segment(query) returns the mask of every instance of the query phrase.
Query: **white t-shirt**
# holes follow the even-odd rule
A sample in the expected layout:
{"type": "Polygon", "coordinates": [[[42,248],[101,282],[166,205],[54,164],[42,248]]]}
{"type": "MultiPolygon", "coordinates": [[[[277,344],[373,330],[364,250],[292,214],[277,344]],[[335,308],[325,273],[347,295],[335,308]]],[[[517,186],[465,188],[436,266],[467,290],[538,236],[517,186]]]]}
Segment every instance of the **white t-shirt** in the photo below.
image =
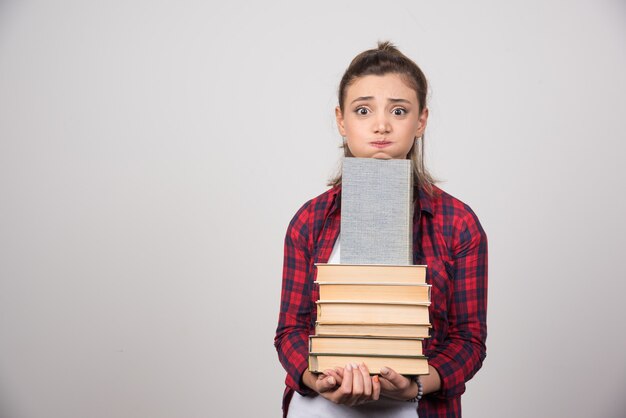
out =
{"type": "Polygon", "coordinates": [[[288,418],[326,418],[330,417],[337,418],[417,418],[417,403],[393,400],[386,398],[351,407],[349,406],[336,404],[320,396],[303,396],[296,392],[293,393],[288,412],[288,418]]]}

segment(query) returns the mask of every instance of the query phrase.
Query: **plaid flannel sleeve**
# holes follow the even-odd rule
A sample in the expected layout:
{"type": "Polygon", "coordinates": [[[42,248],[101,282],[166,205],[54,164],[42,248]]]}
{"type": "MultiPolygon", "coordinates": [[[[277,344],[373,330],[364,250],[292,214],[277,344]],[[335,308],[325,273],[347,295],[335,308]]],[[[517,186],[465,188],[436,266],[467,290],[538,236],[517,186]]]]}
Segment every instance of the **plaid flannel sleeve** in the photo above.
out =
{"type": "Polygon", "coordinates": [[[440,373],[442,384],[441,390],[434,394],[435,397],[448,399],[460,396],[465,390],[465,383],[479,370],[486,355],[487,326],[486,322],[487,300],[487,237],[474,213],[469,209],[464,216],[457,218],[453,230],[453,283],[454,289],[451,304],[449,308],[449,325],[448,336],[442,345],[438,346],[429,359],[429,363],[440,373]]]}
{"type": "Polygon", "coordinates": [[[301,378],[303,373],[308,366],[308,340],[310,329],[312,311],[311,300],[311,284],[308,279],[310,266],[311,252],[308,246],[308,222],[310,216],[307,203],[296,214],[290,223],[286,234],[284,246],[284,258],[279,319],[274,342],[280,361],[287,373],[286,382],[287,386],[302,394],[308,394],[311,390],[303,384],[301,378]]]}

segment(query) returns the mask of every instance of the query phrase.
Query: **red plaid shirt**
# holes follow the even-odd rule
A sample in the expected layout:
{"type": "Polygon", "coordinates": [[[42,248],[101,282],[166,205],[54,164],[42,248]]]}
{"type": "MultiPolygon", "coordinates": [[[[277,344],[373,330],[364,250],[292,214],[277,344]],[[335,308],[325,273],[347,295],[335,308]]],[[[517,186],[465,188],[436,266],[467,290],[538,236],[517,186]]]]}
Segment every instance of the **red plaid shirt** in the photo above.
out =
{"type": "MultiPolygon", "coordinates": [[[[468,206],[436,187],[431,197],[419,190],[414,213],[413,228],[414,264],[427,264],[427,283],[432,284],[432,303],[430,307],[431,337],[424,340],[424,350],[429,362],[439,373],[443,385],[438,392],[426,395],[418,404],[419,418],[461,417],[461,395],[465,390],[465,383],[479,370],[486,355],[487,261],[487,238],[476,216],[468,206]]],[[[279,320],[274,343],[280,360],[287,373],[283,407],[285,417],[294,390],[304,395],[312,391],[302,383],[301,377],[308,365],[308,336],[315,333],[316,301],[319,297],[319,288],[314,283],[316,272],[314,264],[327,262],[339,233],[340,225],[340,186],[331,189],[303,205],[289,224],[285,240],[282,290],[279,320]]]]}

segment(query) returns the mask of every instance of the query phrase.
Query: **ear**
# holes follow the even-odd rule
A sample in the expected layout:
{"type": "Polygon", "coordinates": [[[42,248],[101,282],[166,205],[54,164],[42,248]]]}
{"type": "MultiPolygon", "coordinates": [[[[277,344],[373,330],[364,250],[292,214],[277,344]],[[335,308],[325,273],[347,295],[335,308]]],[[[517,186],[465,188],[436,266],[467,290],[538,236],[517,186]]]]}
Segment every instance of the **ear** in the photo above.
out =
{"type": "Polygon", "coordinates": [[[418,138],[422,136],[426,128],[428,118],[429,114],[429,109],[425,107],[420,115],[418,119],[418,128],[415,136],[418,138]]]}
{"type": "Polygon", "coordinates": [[[345,138],[346,134],[344,126],[344,120],[342,112],[340,107],[336,106],[335,110],[335,114],[338,130],[341,136],[345,138]]]}

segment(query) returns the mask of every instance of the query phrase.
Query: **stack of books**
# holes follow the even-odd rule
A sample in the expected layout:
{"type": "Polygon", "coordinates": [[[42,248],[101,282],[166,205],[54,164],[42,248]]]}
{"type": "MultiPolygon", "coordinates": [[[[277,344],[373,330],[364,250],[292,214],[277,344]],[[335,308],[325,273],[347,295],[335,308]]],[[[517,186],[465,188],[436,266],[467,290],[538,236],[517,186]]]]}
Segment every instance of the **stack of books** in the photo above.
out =
{"type": "Polygon", "coordinates": [[[372,374],[378,374],[385,365],[404,375],[428,374],[427,360],[422,351],[422,339],[429,336],[429,312],[431,288],[426,283],[426,266],[413,265],[413,172],[410,160],[385,160],[370,158],[345,158],[343,162],[341,208],[340,264],[317,264],[317,279],[321,296],[317,304],[317,321],[314,335],[310,337],[309,371],[318,372],[352,363],[365,363],[372,374]]]}
{"type": "Polygon", "coordinates": [[[309,340],[309,371],[322,372],[328,368],[343,367],[349,363],[365,363],[372,374],[378,374],[383,366],[389,367],[401,374],[412,375],[428,374],[428,362],[422,351],[422,339],[428,337],[430,328],[428,308],[430,304],[431,286],[425,283],[426,265],[377,265],[317,264],[317,282],[319,286],[320,298],[317,303],[317,319],[315,333],[309,340]]]}

